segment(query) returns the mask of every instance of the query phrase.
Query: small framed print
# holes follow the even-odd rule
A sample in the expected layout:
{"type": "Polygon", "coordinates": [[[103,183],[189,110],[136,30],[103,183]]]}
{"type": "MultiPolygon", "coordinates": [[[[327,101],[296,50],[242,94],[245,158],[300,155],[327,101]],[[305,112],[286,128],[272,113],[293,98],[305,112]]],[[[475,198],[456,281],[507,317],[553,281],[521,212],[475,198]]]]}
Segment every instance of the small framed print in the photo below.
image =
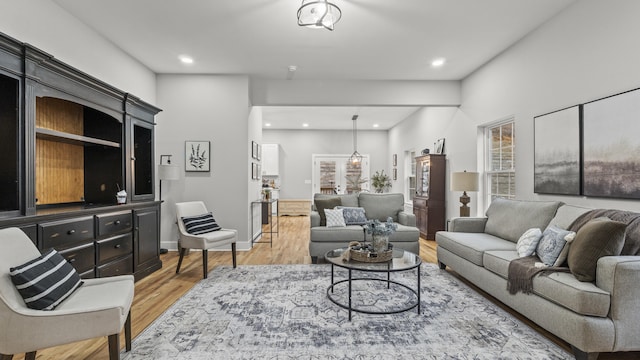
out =
{"type": "Polygon", "coordinates": [[[258,145],[255,141],[251,141],[251,157],[254,159],[258,159],[258,145]]]}
{"type": "Polygon", "coordinates": [[[439,138],[435,144],[435,154],[444,154],[445,148],[445,138],[439,138]]]}
{"type": "Polygon", "coordinates": [[[257,163],[253,162],[250,164],[252,165],[251,172],[251,178],[252,180],[256,180],[257,178],[258,168],[257,163]]]}
{"type": "Polygon", "coordinates": [[[261,144],[260,146],[257,142],[256,144],[257,150],[257,155],[256,159],[260,161],[261,159],[261,144]]]}
{"type": "Polygon", "coordinates": [[[210,141],[185,141],[185,171],[190,172],[210,172],[210,160],[211,156],[210,151],[210,141]]]}
{"type": "Polygon", "coordinates": [[[393,168],[393,180],[397,180],[397,168],[393,168]]]}
{"type": "Polygon", "coordinates": [[[397,154],[393,154],[393,165],[394,167],[397,166],[397,154]]]}

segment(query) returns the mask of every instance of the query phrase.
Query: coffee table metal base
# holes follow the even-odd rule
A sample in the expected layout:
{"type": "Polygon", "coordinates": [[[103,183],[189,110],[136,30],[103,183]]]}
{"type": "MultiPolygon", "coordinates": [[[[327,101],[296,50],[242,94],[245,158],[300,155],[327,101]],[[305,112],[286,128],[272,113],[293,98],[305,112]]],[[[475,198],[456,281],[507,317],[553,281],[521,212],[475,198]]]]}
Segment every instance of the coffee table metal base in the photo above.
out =
{"type": "Polygon", "coordinates": [[[348,273],[348,278],[343,280],[335,281],[334,278],[334,264],[331,264],[331,284],[327,289],[327,297],[335,304],[349,311],[348,316],[350,322],[351,320],[353,311],[361,313],[372,314],[391,314],[405,312],[417,308],[418,315],[420,312],[420,267],[417,267],[417,285],[416,290],[404,284],[391,280],[390,279],[390,272],[387,270],[387,279],[373,278],[353,278],[352,273],[353,269],[347,269],[348,273]],[[405,307],[384,311],[374,311],[356,308],[352,306],[352,285],[353,281],[378,281],[387,283],[387,289],[390,289],[391,284],[397,285],[409,290],[416,298],[416,302],[411,302],[405,307]],[[348,303],[344,304],[336,299],[332,294],[333,294],[335,286],[346,282],[348,283],[348,303]]]}

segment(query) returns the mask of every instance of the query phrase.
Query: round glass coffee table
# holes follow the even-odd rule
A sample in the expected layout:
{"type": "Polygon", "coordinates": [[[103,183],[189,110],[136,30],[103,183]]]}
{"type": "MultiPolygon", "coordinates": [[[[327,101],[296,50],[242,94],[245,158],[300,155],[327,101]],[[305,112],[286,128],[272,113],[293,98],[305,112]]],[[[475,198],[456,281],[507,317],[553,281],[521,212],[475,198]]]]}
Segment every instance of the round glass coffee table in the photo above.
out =
{"type": "Polygon", "coordinates": [[[327,290],[327,297],[335,304],[349,311],[349,322],[351,319],[352,311],[370,314],[390,314],[404,312],[416,308],[420,315],[420,266],[422,262],[421,258],[417,255],[411,252],[399,249],[393,251],[393,256],[391,260],[377,263],[363,262],[353,260],[343,261],[343,255],[349,248],[341,248],[325,253],[325,260],[331,264],[331,284],[327,290]],[[355,281],[376,281],[385,282],[387,289],[391,289],[391,283],[407,290],[414,295],[415,301],[410,301],[402,307],[381,311],[362,309],[352,306],[352,283],[355,281]],[[417,269],[417,286],[413,288],[405,284],[392,280],[390,275],[394,272],[409,271],[417,269]],[[346,304],[333,295],[337,284],[347,283],[348,287],[348,300],[346,304]],[[386,278],[364,277],[353,277],[353,271],[386,274],[386,278]],[[335,276],[335,266],[342,268],[347,269],[349,278],[336,281],[335,276]]]}

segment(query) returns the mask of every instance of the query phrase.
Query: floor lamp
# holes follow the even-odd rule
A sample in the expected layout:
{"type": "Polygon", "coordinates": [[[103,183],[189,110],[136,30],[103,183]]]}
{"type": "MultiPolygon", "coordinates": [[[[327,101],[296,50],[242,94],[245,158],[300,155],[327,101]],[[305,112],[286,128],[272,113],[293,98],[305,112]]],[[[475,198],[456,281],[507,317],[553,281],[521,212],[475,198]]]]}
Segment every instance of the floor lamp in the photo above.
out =
{"type": "MultiPolygon", "coordinates": [[[[159,198],[162,202],[162,182],[169,180],[178,180],[180,177],[180,168],[177,166],[171,164],[171,155],[160,155],[160,163],[158,166],[159,190],[159,198]],[[167,159],[166,164],[163,164],[163,159],[165,156],[167,159]]],[[[168,252],[168,250],[164,248],[160,248],[160,253],[164,254],[168,252]]]]}
{"type": "Polygon", "coordinates": [[[466,205],[470,202],[470,198],[465,191],[478,191],[478,172],[467,172],[466,170],[462,172],[452,172],[451,177],[450,187],[451,191],[463,191],[463,195],[459,198],[462,205],[460,208],[460,217],[470,217],[470,208],[466,205]]]}

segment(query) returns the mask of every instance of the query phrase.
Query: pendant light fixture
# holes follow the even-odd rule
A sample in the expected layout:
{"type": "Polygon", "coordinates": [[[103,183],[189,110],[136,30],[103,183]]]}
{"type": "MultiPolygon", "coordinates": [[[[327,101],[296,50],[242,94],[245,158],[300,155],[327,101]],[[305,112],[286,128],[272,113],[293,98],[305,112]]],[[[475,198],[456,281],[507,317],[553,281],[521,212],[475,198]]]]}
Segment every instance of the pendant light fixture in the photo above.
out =
{"type": "Polygon", "coordinates": [[[299,26],[303,26],[311,28],[324,28],[332,31],[334,30],[334,26],[341,18],[341,10],[334,3],[327,0],[302,0],[302,4],[297,12],[298,24],[299,26]]]}
{"type": "Polygon", "coordinates": [[[353,129],[352,133],[353,137],[353,142],[354,150],[353,154],[349,157],[349,162],[353,165],[361,164],[363,156],[357,152],[357,123],[358,115],[353,115],[352,119],[353,123],[353,129]]]}

